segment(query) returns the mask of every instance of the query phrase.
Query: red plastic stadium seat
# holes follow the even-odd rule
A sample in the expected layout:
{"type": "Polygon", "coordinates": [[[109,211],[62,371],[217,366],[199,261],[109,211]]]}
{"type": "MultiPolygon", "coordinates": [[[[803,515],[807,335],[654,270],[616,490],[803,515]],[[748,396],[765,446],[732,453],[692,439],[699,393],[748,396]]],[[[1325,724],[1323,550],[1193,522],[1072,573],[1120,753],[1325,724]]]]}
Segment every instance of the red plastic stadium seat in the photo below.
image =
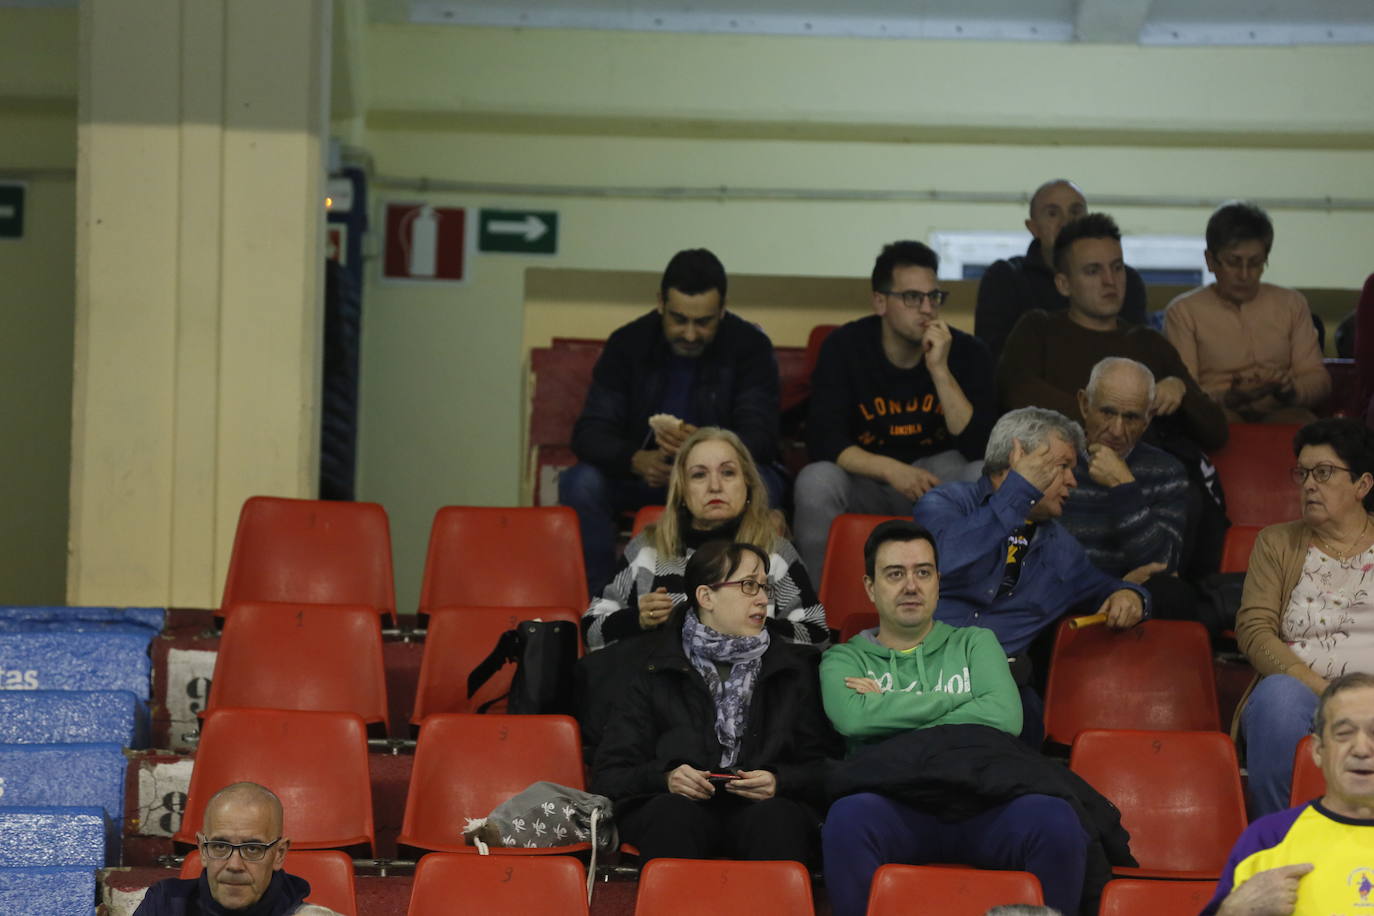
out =
{"type": "MultiPolygon", "coordinates": [[[[305,902],[329,908],[345,916],[357,916],[358,910],[356,901],[353,864],[348,855],[338,850],[293,851],[288,852],[284,867],[285,872],[309,881],[311,890],[305,902]]],[[[185,858],[180,873],[181,878],[197,878],[203,869],[199,849],[193,849],[185,858]]]]}
{"type": "Polygon", "coordinates": [[[1218,705],[1209,636],[1202,625],[1192,621],[1150,620],[1122,632],[1099,625],[1072,630],[1066,620],[1059,625],[1050,664],[1046,697],[1046,730],[1048,739],[1068,746],[1083,729],[1097,728],[1207,731],[1219,729],[1218,705]]]}
{"type": "Polygon", "coordinates": [[[665,507],[660,505],[642,506],[634,516],[631,532],[632,536],[637,536],[649,525],[657,522],[663,514],[665,507]]]}
{"type": "Polygon", "coordinates": [[[432,527],[420,600],[420,613],[425,614],[436,608],[450,606],[564,607],[581,614],[588,604],[581,540],[576,514],[568,507],[487,508],[450,506],[438,509],[432,527]]]}
{"type": "Polygon", "coordinates": [[[388,710],[381,636],[374,608],[244,602],[230,605],[219,646],[207,708],[232,707],[355,712],[384,736],[388,710]]]}
{"type": "Polygon", "coordinates": [[[365,723],[356,713],[220,708],[208,714],[202,727],[182,823],[173,840],[188,845],[196,845],[195,833],[202,828],[205,806],[214,792],[234,782],[251,781],[268,787],[281,799],[285,812],[284,834],[292,839],[292,849],[365,848],[369,855],[376,855],[365,723]]]}
{"type": "Polygon", "coordinates": [[[882,866],[875,872],[868,902],[868,916],[904,916],[913,912],[913,900],[938,901],[938,912],[943,916],[983,916],[991,907],[1014,904],[1043,905],[1042,889],[1037,878],[1029,872],[889,864],[882,866]]]}
{"type": "MultiPolygon", "coordinates": [[[[545,780],[582,790],[585,782],[579,729],[575,720],[568,716],[435,714],[427,717],[421,725],[398,845],[427,850],[476,854],[476,848],[466,845],[461,833],[466,818],[485,817],[500,804],[538,781],[545,780]]],[[[555,854],[588,847],[584,843],[561,847],[535,849],[491,847],[493,854],[555,854]]]]}
{"type": "Polygon", "coordinates": [[[1128,879],[1115,879],[1107,883],[1100,903],[1099,916],[1195,916],[1210,899],[1216,888],[1215,881],[1159,881],[1128,879]]]}
{"type": "Polygon", "coordinates": [[[221,607],[244,601],[267,601],[331,605],[365,605],[374,608],[378,614],[394,621],[395,607],[392,555],[388,519],[384,509],[376,503],[306,500],[259,496],[247,499],[240,514],[221,607]]]}
{"type": "Polygon", "coordinates": [[[801,863],[794,861],[743,861],[716,859],[703,860],[660,858],[649,861],[641,870],[635,909],[636,916],[718,916],[722,914],[746,913],[750,916],[795,916],[814,913],[810,874],[801,863]]]}
{"type": "Polygon", "coordinates": [[[847,618],[853,614],[876,614],[876,608],[868,598],[863,585],[864,571],[863,545],[877,524],[890,519],[906,519],[907,517],[847,513],[836,517],[830,529],[818,597],[825,609],[831,627],[844,631],[847,618]]]}
{"type": "Polygon", "coordinates": [[[1299,488],[1292,483],[1289,472],[1295,462],[1291,445],[1299,424],[1266,424],[1232,423],[1229,427],[1229,440],[1224,448],[1210,455],[1220,477],[1226,500],[1227,514],[1233,524],[1264,526],[1300,518],[1299,488]]]}
{"type": "Polygon", "coordinates": [[[1231,572],[1247,572],[1249,560],[1256,538],[1263,526],[1257,525],[1241,525],[1233,524],[1226,532],[1224,540],[1220,571],[1224,573],[1231,572]]]}
{"type": "Polygon", "coordinates": [[[569,916],[583,916],[588,913],[586,874],[581,862],[570,856],[559,855],[518,859],[433,853],[422,857],[417,865],[407,916],[449,916],[460,913],[483,914],[565,914],[569,916]]]}
{"type": "Polygon", "coordinates": [[[1141,868],[1114,868],[1116,874],[1132,877],[1160,877],[1216,880],[1233,844],[1246,825],[1245,808],[1235,750],[1228,735],[1217,732],[1159,731],[1093,729],[1080,732],[1071,749],[1070,767],[1119,808],[1123,827],[1130,833],[1130,849],[1141,868]]]}
{"type": "Polygon", "coordinates": [[[565,608],[438,608],[431,612],[423,651],[414,710],[410,722],[417,725],[427,716],[436,713],[473,713],[483,704],[508,692],[514,671],[514,665],[503,666],[470,700],[467,695],[467,679],[472,670],[491,653],[502,633],[515,628],[522,621],[537,618],[547,621],[564,620],[580,626],[580,614],[565,608]]]}
{"type": "Polygon", "coordinates": [[[1326,793],[1326,785],[1323,773],[1312,758],[1311,745],[1314,739],[1311,735],[1303,738],[1299,743],[1295,754],[1290,793],[1290,807],[1303,804],[1313,799],[1321,798],[1326,793]]]}

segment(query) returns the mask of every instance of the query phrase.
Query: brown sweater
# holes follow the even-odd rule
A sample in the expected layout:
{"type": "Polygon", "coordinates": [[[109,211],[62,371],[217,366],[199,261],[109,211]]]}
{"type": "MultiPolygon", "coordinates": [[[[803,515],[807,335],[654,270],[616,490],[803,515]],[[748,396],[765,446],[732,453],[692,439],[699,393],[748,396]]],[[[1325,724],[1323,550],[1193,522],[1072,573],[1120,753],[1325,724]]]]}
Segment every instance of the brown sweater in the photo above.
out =
{"type": "Polygon", "coordinates": [[[1258,535],[1250,559],[1235,629],[1239,646],[1261,676],[1286,673],[1315,688],[1321,680],[1281,637],[1281,620],[1292,592],[1300,580],[1308,550],[1312,543],[1310,530],[1303,521],[1294,521],[1266,527],[1258,535]]]}
{"type": "Polygon", "coordinates": [[[1149,328],[1118,325],[1116,331],[1092,331],[1073,322],[1067,312],[1051,314],[1037,309],[1024,314],[1007,339],[998,368],[997,379],[999,398],[1004,411],[1032,405],[1055,410],[1081,423],[1082,419],[1076,397],[1078,390],[1085,388],[1093,366],[1102,359],[1111,356],[1135,359],[1150,368],[1158,381],[1173,376],[1183,381],[1187,389],[1177,415],[1185,433],[1207,451],[1216,450],[1226,443],[1228,431],[1226,418],[1220,406],[1202,391],[1171,344],[1159,333],[1149,328]]]}

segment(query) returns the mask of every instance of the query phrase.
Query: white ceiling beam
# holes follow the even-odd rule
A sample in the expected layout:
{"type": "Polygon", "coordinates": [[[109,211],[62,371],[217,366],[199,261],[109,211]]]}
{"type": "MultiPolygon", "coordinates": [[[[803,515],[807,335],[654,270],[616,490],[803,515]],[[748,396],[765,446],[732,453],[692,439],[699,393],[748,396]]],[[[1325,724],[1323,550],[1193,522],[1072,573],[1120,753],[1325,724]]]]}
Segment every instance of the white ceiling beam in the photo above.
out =
{"type": "Polygon", "coordinates": [[[1075,39],[1081,42],[1092,43],[1137,43],[1149,13],[1152,0],[1077,0],[1075,15],[1075,39]]]}

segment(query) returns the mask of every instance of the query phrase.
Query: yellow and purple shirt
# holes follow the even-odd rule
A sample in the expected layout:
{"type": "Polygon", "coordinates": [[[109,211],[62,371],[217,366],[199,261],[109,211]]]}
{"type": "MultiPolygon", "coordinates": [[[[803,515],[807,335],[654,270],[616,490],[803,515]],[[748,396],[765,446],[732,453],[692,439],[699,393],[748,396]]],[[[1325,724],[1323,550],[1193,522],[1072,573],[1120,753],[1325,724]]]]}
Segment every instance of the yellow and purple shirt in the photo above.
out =
{"type": "Polygon", "coordinates": [[[1319,800],[1259,818],[1246,829],[1231,851],[1214,896],[1202,912],[1202,916],[1214,914],[1231,891],[1260,872],[1287,865],[1311,863],[1315,868],[1300,879],[1295,916],[1374,916],[1374,821],[1349,818],[1330,812],[1319,800]]]}

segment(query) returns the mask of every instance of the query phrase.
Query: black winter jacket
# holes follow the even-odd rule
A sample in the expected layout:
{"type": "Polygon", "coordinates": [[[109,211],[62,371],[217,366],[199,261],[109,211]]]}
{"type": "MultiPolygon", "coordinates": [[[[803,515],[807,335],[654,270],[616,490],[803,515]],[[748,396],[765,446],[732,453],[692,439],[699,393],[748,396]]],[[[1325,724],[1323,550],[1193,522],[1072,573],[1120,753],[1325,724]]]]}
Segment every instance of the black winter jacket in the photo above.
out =
{"type": "Polygon", "coordinates": [[[826,786],[832,799],[859,792],[873,792],[886,795],[949,823],[962,820],[1023,795],[1041,794],[1065,799],[1073,809],[1090,840],[1081,913],[1097,913],[1097,903],[1114,865],[1134,867],[1138,864],[1129,851],[1129,835],[1121,825],[1119,810],[1077,774],[1026,746],[1018,738],[984,725],[944,725],[902,733],[860,750],[836,768],[826,786]]]}
{"type": "MultiPolygon", "coordinates": [[[[714,704],[704,679],[691,665],[681,646],[682,610],[661,633],[646,637],[655,644],[642,658],[609,718],[595,758],[590,791],[613,798],[618,816],[649,797],[666,791],[666,773],[684,763],[709,772],[718,770],[723,748],[716,738],[714,704]]],[[[836,737],[824,714],[819,694],[818,651],[773,639],[764,655],[750,706],[747,728],[736,764],[741,769],[766,769],[776,774],[778,795],[820,806],[824,799],[824,781],[828,766],[827,754],[836,748],[836,737]]]]}
{"type": "MultiPolygon", "coordinates": [[[[667,378],[664,367],[671,352],[663,333],[661,316],[655,310],[613,332],[595,366],[586,404],[574,428],[571,447],[578,460],[594,466],[613,477],[631,476],[631,458],[636,451],[654,446],[647,419],[659,411],[667,378]]],[[[718,426],[737,432],[759,465],[770,462],[776,457],[780,414],[779,371],[771,340],[760,330],[727,310],[714,339],[700,357],[699,373],[692,396],[693,414],[699,426],[718,426]]]]}

